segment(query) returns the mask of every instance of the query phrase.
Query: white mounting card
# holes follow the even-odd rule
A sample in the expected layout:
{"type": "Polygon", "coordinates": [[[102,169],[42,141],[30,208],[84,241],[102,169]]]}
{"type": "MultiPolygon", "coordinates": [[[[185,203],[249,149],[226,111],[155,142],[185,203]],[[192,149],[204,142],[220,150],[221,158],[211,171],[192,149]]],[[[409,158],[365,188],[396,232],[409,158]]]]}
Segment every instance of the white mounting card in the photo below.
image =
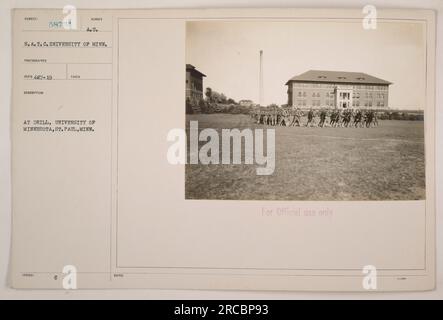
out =
{"type": "Polygon", "coordinates": [[[211,9],[183,10],[84,10],[71,7],[60,9],[14,9],[13,14],[12,173],[13,227],[10,278],[13,288],[164,288],[187,289],[375,291],[432,290],[435,284],[435,12],[426,10],[377,10],[364,13],[359,9],[211,9]]]}

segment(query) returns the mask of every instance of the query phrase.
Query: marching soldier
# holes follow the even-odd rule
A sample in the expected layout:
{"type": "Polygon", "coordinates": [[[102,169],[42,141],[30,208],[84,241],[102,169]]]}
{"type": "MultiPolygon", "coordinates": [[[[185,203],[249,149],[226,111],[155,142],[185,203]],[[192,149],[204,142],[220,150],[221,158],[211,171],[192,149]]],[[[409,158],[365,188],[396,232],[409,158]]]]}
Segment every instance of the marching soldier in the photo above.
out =
{"type": "Polygon", "coordinates": [[[325,109],[323,107],[320,112],[320,121],[318,125],[319,127],[323,127],[324,126],[327,114],[325,109]]]}
{"type": "Polygon", "coordinates": [[[310,124],[312,127],[314,118],[315,117],[314,112],[312,108],[311,107],[309,111],[308,112],[307,118],[308,116],[308,118],[306,126],[307,128],[310,124]]]}
{"type": "Polygon", "coordinates": [[[292,121],[291,126],[295,126],[296,124],[300,127],[301,126],[301,122],[300,122],[302,114],[301,110],[297,107],[295,111],[291,112],[293,113],[293,117],[292,121]]]}
{"type": "Polygon", "coordinates": [[[356,113],[354,117],[354,120],[353,125],[357,128],[360,124],[361,126],[362,114],[360,108],[356,113]]]}
{"type": "Polygon", "coordinates": [[[373,121],[374,127],[378,126],[378,123],[377,112],[374,111],[373,114],[373,121]]]}

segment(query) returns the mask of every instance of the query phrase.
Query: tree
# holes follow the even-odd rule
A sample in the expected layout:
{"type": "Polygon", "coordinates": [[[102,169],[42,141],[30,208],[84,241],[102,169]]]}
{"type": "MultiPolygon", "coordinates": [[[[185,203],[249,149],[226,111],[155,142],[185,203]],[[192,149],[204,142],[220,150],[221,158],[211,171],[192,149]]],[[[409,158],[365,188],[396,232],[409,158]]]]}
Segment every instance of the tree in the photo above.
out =
{"type": "Polygon", "coordinates": [[[212,100],[212,89],[209,87],[207,87],[205,93],[205,94],[207,101],[211,102],[212,100]]]}
{"type": "Polygon", "coordinates": [[[203,99],[200,99],[198,104],[201,112],[204,113],[208,113],[208,110],[207,105],[203,99]]]}
{"type": "Polygon", "coordinates": [[[206,102],[208,103],[217,104],[224,104],[222,105],[229,104],[237,104],[235,100],[231,98],[228,98],[224,93],[220,93],[216,91],[209,87],[207,87],[205,91],[206,102]]]}
{"type": "Polygon", "coordinates": [[[220,95],[220,100],[219,102],[223,104],[226,104],[227,102],[227,98],[222,92],[220,95]]]}
{"type": "Polygon", "coordinates": [[[221,101],[220,94],[218,92],[214,91],[212,91],[211,100],[211,102],[218,103],[222,102],[221,101]]]}
{"type": "Polygon", "coordinates": [[[227,101],[228,104],[237,104],[237,103],[234,99],[230,98],[228,98],[227,101]]]}

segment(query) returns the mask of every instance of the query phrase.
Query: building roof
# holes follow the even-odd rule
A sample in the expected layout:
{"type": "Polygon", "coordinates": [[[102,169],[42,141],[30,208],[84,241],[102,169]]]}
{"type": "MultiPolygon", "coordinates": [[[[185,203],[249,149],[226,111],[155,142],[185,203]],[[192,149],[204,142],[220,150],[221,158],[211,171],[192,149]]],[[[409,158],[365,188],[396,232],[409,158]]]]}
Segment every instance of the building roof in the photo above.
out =
{"type": "Polygon", "coordinates": [[[312,82],[335,83],[364,84],[389,85],[393,83],[364,73],[356,72],[331,71],[317,70],[309,70],[309,71],[293,77],[286,82],[286,86],[291,82],[312,82]]]}
{"type": "Polygon", "coordinates": [[[194,66],[190,64],[186,64],[186,71],[188,71],[199,74],[200,75],[203,77],[206,77],[206,75],[196,69],[195,66],[194,66]]]}

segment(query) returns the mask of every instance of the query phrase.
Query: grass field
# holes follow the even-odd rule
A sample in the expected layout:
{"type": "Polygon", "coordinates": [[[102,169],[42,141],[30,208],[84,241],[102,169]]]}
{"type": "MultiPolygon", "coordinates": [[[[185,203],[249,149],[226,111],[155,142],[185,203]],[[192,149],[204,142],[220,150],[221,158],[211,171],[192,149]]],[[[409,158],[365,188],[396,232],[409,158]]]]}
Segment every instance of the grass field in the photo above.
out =
{"type": "MultiPolygon", "coordinates": [[[[256,165],[216,165],[190,164],[186,165],[186,199],[284,200],[416,200],[425,198],[424,132],[423,121],[408,121],[384,120],[375,128],[339,128],[273,127],[276,131],[276,160],[274,174],[269,176],[256,176],[256,165]]],[[[198,120],[199,130],[206,128],[222,129],[239,128],[266,128],[256,124],[246,115],[216,114],[187,115],[187,128],[190,120],[198,120]]]]}

